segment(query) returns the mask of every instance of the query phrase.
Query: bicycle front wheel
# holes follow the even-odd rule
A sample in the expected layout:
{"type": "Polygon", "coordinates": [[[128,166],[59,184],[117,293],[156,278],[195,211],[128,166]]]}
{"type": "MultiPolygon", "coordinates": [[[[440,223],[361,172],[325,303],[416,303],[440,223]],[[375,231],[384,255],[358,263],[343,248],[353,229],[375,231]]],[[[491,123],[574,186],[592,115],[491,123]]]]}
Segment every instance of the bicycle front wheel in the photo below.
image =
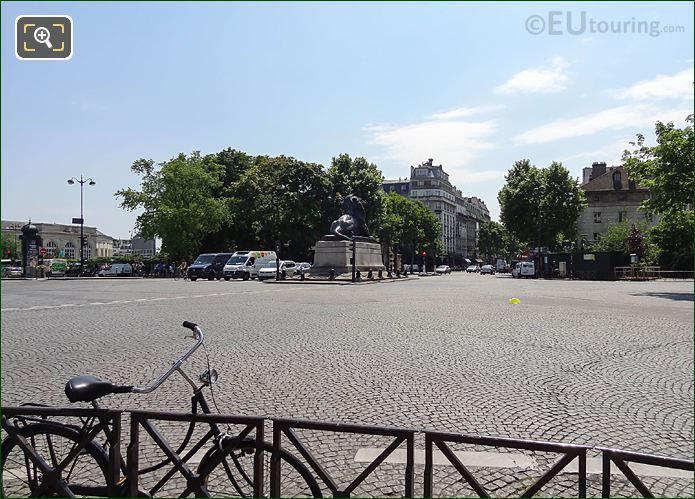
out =
{"type": "MultiPolygon", "coordinates": [[[[0,483],[1,497],[36,497],[36,493],[43,482],[43,474],[32,462],[14,437],[6,436],[0,447],[1,458],[0,463],[1,468],[0,483]]],[[[75,458],[64,467],[61,476],[75,496],[94,496],[96,490],[102,489],[106,491],[108,460],[105,452],[92,440],[79,453],[75,458]]],[[[46,423],[28,424],[17,430],[20,436],[24,437],[49,466],[55,468],[75,449],[79,447],[80,433],[75,429],[57,424],[46,423]]],[[[42,491],[41,496],[63,496],[58,490],[49,489],[42,491]]]]}
{"type": "MultiPolygon", "coordinates": [[[[254,497],[253,488],[255,445],[254,439],[245,439],[232,450],[227,450],[223,459],[218,449],[211,450],[202,460],[198,469],[198,474],[204,478],[204,482],[211,497],[254,497]]],[[[280,484],[282,497],[311,497],[322,498],[322,492],[316,481],[306,466],[293,455],[281,450],[281,471],[280,484]]],[[[272,444],[265,442],[263,446],[264,462],[263,491],[265,497],[270,497],[270,462],[272,454],[272,444]]]]}

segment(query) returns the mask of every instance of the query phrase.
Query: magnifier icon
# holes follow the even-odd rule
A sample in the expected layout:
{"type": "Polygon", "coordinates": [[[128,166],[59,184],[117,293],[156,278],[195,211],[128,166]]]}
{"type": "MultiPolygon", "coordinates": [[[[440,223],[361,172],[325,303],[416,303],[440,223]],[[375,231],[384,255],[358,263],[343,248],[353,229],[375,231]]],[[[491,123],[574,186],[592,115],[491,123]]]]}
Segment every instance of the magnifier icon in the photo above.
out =
{"type": "Polygon", "coordinates": [[[45,43],[48,48],[51,49],[52,45],[50,41],[50,32],[47,28],[43,27],[38,27],[34,32],[34,38],[37,43],[45,43]]]}

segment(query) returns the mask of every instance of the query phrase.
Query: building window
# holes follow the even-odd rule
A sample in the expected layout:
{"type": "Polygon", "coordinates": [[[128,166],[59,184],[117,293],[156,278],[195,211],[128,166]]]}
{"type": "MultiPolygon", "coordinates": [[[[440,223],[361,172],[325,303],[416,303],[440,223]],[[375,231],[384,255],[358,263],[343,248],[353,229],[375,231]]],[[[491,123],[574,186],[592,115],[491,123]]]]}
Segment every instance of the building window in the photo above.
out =
{"type": "Polygon", "coordinates": [[[622,222],[627,221],[627,213],[624,211],[619,211],[618,216],[619,214],[619,222],[622,222]]]}
{"type": "Polygon", "coordinates": [[[46,257],[49,258],[55,258],[57,255],[57,246],[55,242],[51,241],[49,241],[46,245],[47,252],[46,253],[46,257]]]}
{"type": "Polygon", "coordinates": [[[601,212],[595,212],[593,213],[594,223],[601,223],[601,212]]]}
{"type": "Polygon", "coordinates": [[[593,236],[594,241],[599,241],[600,239],[600,234],[598,233],[594,233],[593,236]]]}
{"type": "Polygon", "coordinates": [[[64,247],[65,253],[65,257],[68,258],[74,259],[75,257],[75,248],[72,242],[67,242],[64,247]]]}
{"type": "Polygon", "coordinates": [[[401,191],[404,192],[407,190],[407,186],[405,185],[401,185],[401,191]]]}
{"type": "Polygon", "coordinates": [[[597,202],[598,201],[600,200],[600,196],[597,194],[593,196],[593,201],[597,202]]]}
{"type": "Polygon", "coordinates": [[[615,171],[612,176],[613,182],[613,186],[615,190],[619,190],[622,189],[622,179],[621,172],[619,171],[615,171]]]}

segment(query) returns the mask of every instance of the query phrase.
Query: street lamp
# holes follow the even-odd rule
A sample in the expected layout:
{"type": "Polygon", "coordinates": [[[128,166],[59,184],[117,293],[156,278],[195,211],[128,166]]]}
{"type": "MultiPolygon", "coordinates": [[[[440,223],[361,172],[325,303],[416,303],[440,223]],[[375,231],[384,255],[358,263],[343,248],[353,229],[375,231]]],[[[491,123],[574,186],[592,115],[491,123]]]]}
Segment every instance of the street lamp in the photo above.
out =
{"type": "MultiPolygon", "coordinates": [[[[84,179],[82,174],[79,179],[75,177],[72,177],[67,180],[68,185],[72,185],[76,182],[80,184],[80,255],[80,272],[82,273],[84,270],[84,235],[83,230],[84,226],[83,207],[83,187],[85,183],[91,186],[96,185],[95,181],[90,178],[84,179]]],[[[74,218],[73,221],[74,224],[74,218]]]]}

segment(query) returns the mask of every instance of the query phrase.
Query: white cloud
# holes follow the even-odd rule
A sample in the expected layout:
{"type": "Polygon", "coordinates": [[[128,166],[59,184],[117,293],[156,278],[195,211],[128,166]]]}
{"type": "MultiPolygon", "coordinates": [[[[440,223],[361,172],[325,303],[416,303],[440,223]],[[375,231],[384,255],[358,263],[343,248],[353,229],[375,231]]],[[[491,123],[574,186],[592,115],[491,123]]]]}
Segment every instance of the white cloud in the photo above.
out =
{"type": "Polygon", "coordinates": [[[693,99],[693,67],[673,75],[659,75],[653,79],[639,82],[629,87],[619,89],[613,92],[616,97],[620,99],[633,99],[640,100],[669,98],[684,99],[693,99]]]}
{"type": "Polygon", "coordinates": [[[656,120],[680,122],[692,111],[686,106],[678,108],[660,108],[652,104],[637,104],[635,105],[627,105],[611,108],[598,112],[587,114],[574,118],[557,120],[531,129],[514,137],[514,141],[518,145],[537,144],[575,137],[589,135],[612,130],[633,129],[637,127],[651,130],[656,120]]]}
{"type": "Polygon", "coordinates": [[[621,163],[624,150],[634,148],[628,144],[632,139],[622,137],[606,144],[596,149],[590,151],[586,151],[566,156],[562,158],[563,163],[577,160],[581,160],[586,163],[585,167],[594,161],[604,161],[609,165],[617,165],[621,163]]]}
{"type": "Polygon", "coordinates": [[[565,58],[559,56],[552,59],[545,65],[537,68],[532,68],[524,70],[514,75],[503,84],[495,88],[495,92],[503,94],[524,93],[549,93],[558,92],[565,89],[569,79],[566,73],[569,63],[565,58]]]}
{"type": "Polygon", "coordinates": [[[454,121],[425,121],[420,123],[396,126],[365,127],[365,130],[371,133],[370,143],[384,147],[389,157],[407,164],[412,164],[430,157],[437,158],[437,161],[451,167],[459,167],[468,163],[482,150],[490,149],[493,145],[487,140],[497,128],[493,121],[476,122],[454,121]]]}
{"type": "Polygon", "coordinates": [[[497,111],[505,108],[505,105],[486,105],[488,106],[464,107],[458,108],[447,111],[435,113],[427,117],[428,119],[437,120],[447,120],[472,116],[473,115],[487,113],[497,111]]]}
{"type": "Polygon", "coordinates": [[[430,158],[435,158],[435,162],[444,166],[454,184],[463,185],[503,177],[504,172],[486,169],[474,169],[466,166],[475,160],[485,151],[494,147],[489,138],[497,131],[497,124],[491,120],[476,122],[457,120],[434,120],[428,119],[422,122],[403,125],[365,125],[364,130],[370,134],[369,142],[382,147],[388,158],[404,165],[413,165],[430,158]]]}

